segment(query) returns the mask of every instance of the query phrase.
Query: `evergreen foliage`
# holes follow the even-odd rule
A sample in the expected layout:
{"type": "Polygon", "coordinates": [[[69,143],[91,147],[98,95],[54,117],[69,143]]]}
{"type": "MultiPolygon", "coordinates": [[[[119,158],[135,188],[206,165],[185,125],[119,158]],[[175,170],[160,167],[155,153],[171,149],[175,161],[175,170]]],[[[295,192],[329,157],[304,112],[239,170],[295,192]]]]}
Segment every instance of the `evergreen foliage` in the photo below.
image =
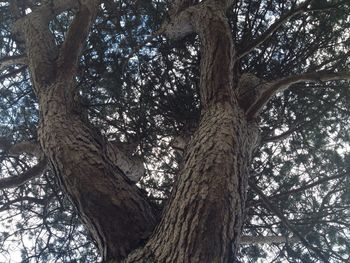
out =
{"type": "MultiPolygon", "coordinates": [[[[150,1],[104,0],[81,57],[79,70],[76,77],[82,105],[88,112],[88,119],[110,140],[136,144],[135,153],[145,160],[146,173],[139,184],[159,206],[163,206],[170,194],[172,185],[181,164],[182,152],[172,146],[176,136],[190,136],[200,117],[200,102],[198,96],[200,55],[198,38],[193,34],[178,42],[172,42],[161,36],[151,36],[167,18],[169,1],[150,1]]],[[[255,152],[250,181],[261,189],[273,205],[313,247],[320,249],[331,262],[350,262],[350,137],[349,128],[350,90],[348,81],[325,82],[296,84],[274,97],[266,106],[260,120],[262,135],[260,146],[255,152]]],[[[51,172],[47,171],[43,175],[15,188],[0,189],[0,262],[97,262],[98,256],[93,244],[81,225],[75,212],[51,172]]],[[[313,11],[294,16],[285,22],[268,40],[240,59],[240,68],[234,69],[242,73],[249,72],[267,81],[294,74],[322,70],[338,72],[349,70],[350,34],[350,5],[347,0],[313,1],[313,11]]],[[[9,145],[24,141],[36,142],[39,115],[37,102],[26,66],[19,65],[5,68],[0,73],[0,136],[2,145],[0,155],[0,179],[15,176],[32,167],[37,158],[27,154],[15,156],[8,152],[9,145]]],[[[238,51],[244,50],[279,17],[300,2],[295,0],[243,0],[230,10],[229,17],[238,51]]],[[[253,189],[249,189],[244,234],[252,236],[294,236],[291,231],[253,189]]],[[[281,244],[259,245],[245,244],[241,246],[241,262],[317,262],[318,257],[299,242],[289,242],[281,244]]],[[[12,21],[9,1],[0,1],[0,57],[21,54],[23,47],[11,30],[12,21]]],[[[57,43],[62,43],[73,13],[67,12],[59,15],[50,26],[57,43]]],[[[30,4],[39,5],[41,1],[19,1],[28,6],[22,10],[29,12],[30,4]]]]}

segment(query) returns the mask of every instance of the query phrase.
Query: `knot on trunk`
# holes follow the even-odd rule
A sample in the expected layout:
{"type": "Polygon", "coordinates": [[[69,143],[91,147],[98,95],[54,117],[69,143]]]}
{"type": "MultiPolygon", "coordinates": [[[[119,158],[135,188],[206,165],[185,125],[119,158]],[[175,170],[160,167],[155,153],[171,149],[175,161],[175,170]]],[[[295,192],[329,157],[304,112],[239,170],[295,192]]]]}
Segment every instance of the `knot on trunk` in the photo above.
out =
{"type": "Polygon", "coordinates": [[[261,93],[263,82],[261,79],[250,73],[245,73],[241,75],[241,76],[238,83],[238,87],[237,91],[239,102],[240,107],[244,109],[245,112],[249,109],[252,104],[258,99],[261,93]]]}

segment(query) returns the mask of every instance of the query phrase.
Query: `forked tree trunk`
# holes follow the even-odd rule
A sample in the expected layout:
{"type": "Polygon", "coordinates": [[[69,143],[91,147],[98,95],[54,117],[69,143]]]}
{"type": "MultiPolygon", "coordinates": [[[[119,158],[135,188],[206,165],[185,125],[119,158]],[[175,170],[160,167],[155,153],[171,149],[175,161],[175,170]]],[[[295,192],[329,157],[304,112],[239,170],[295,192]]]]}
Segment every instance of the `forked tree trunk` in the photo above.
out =
{"type": "MultiPolygon", "coordinates": [[[[231,1],[219,0],[209,0],[188,8],[180,12],[181,8],[177,8],[165,30],[169,37],[178,38],[190,33],[197,33],[202,43],[201,78],[200,88],[202,108],[200,124],[191,141],[184,159],[183,167],[179,175],[171,197],[159,223],[156,216],[157,212],[134,184],[127,178],[118,164],[108,153],[108,145],[89,125],[75,105],[74,73],[82,44],[94,19],[99,0],[86,0],[78,2],[67,0],[54,2],[58,5],[44,5],[40,8],[47,16],[41,16],[36,13],[30,14],[18,28],[23,29],[28,51],[29,64],[36,92],[38,96],[41,118],[38,134],[42,148],[65,192],[70,198],[77,209],[80,217],[97,244],[104,262],[191,263],[220,263],[233,262],[236,257],[244,215],[249,161],[258,136],[257,125],[248,121],[239,101],[236,85],[238,76],[234,75],[233,68],[235,54],[230,28],[225,16],[225,12],[231,1]],[[59,11],[68,4],[79,10],[67,34],[65,42],[57,51],[47,25],[54,14],[53,10],[59,11]],[[46,38],[51,38],[50,46],[41,40],[46,38]]],[[[179,4],[187,1],[179,0],[179,4]]]]}

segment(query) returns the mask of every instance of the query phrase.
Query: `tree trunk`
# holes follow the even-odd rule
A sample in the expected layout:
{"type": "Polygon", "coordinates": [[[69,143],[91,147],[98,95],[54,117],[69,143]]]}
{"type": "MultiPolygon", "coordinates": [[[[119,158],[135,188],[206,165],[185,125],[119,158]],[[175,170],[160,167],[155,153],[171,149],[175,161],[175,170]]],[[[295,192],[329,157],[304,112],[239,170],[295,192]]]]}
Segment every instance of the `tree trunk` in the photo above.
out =
{"type": "Polygon", "coordinates": [[[51,87],[40,95],[40,106],[41,118],[39,130],[39,136],[42,147],[51,164],[53,170],[61,183],[62,189],[66,192],[77,209],[81,219],[96,242],[103,258],[121,260],[133,249],[139,246],[150,234],[155,224],[155,211],[141,192],[126,176],[120,168],[113,163],[108,154],[106,141],[90,127],[82,118],[80,112],[73,112],[77,105],[65,98],[64,93],[66,87],[73,84],[66,81],[52,83],[51,87]]]}
{"type": "MultiPolygon", "coordinates": [[[[230,28],[225,16],[225,12],[231,1],[217,0],[208,0],[180,12],[181,7],[174,13],[165,31],[169,37],[178,38],[190,33],[197,33],[202,43],[201,77],[200,90],[202,109],[200,124],[191,141],[184,159],[184,165],[179,175],[171,197],[157,228],[153,230],[157,222],[156,211],[137,187],[127,177],[117,160],[112,160],[107,142],[85,121],[75,99],[74,75],[83,41],[87,36],[91,24],[94,19],[99,1],[95,0],[80,1],[79,10],[67,33],[65,42],[57,51],[47,26],[54,13],[56,5],[42,6],[42,10],[51,10],[47,17],[32,13],[17,28],[24,30],[31,73],[39,100],[41,119],[38,134],[42,148],[64,190],[75,206],[81,219],[97,244],[104,262],[169,262],[173,263],[182,262],[221,263],[234,261],[236,257],[244,216],[249,160],[258,136],[257,124],[247,120],[244,109],[240,107],[236,85],[238,76],[233,71],[235,55],[230,28]],[[51,38],[50,46],[45,45],[42,38],[51,38]],[[43,32],[41,38],[35,36],[34,32],[43,32]]],[[[185,0],[178,0],[182,7],[187,7],[185,0]]],[[[67,1],[61,4],[68,2],[75,8],[76,1],[67,1]]],[[[61,7],[57,6],[58,13],[61,7]]]]}
{"type": "Polygon", "coordinates": [[[168,205],[160,223],[145,247],[136,251],[129,256],[125,262],[186,262],[190,263],[199,262],[235,262],[244,216],[249,162],[251,158],[251,154],[258,137],[257,125],[247,121],[243,110],[239,106],[234,84],[233,66],[234,54],[231,32],[224,14],[224,9],[214,1],[210,1],[205,4],[189,8],[175,18],[175,22],[168,29],[168,35],[175,34],[181,36],[191,32],[191,26],[194,32],[198,33],[202,42],[201,81],[200,87],[202,107],[200,124],[191,141],[184,159],[183,169],[180,173],[168,205]],[[181,32],[182,27],[186,32],[181,32]]]}

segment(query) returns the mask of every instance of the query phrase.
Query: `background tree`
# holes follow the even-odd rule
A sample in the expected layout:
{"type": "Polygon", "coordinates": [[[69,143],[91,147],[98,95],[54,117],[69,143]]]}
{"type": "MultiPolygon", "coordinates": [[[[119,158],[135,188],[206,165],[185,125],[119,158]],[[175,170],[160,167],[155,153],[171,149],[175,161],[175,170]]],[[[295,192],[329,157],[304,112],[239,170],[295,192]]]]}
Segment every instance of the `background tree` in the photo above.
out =
{"type": "MultiPolygon", "coordinates": [[[[14,255],[21,253],[22,262],[96,262],[100,257],[118,262],[128,255],[131,262],[151,262],[149,251],[156,251],[154,261],[165,257],[171,262],[192,262],[189,255],[197,255],[208,262],[220,262],[214,256],[221,249],[206,241],[191,243],[191,227],[184,233],[167,223],[167,213],[178,206],[195,210],[201,207],[203,218],[197,219],[199,228],[209,226],[200,237],[212,235],[211,230],[235,224],[234,233],[220,236],[220,244],[241,243],[238,260],[256,262],[261,258],[265,262],[347,262],[349,258],[349,134],[348,129],[349,89],[346,80],[349,76],[349,1],[238,1],[232,5],[231,1],[174,1],[171,6],[167,1],[71,1],[67,0],[31,1],[0,1],[1,93],[1,151],[0,208],[1,232],[0,261],[15,262],[14,255]],[[201,186],[180,191],[190,162],[199,167],[202,161],[211,165],[210,156],[195,159],[195,151],[201,134],[209,135],[201,144],[217,158],[222,151],[245,153],[244,161],[248,162],[250,151],[244,141],[250,136],[243,125],[252,125],[249,131],[255,129],[255,123],[259,123],[261,135],[252,160],[246,204],[244,210],[245,163],[240,167],[241,193],[220,200],[233,200],[242,195],[236,206],[211,199],[215,190],[231,189],[235,183],[230,171],[223,181],[213,170],[201,186]],[[228,111],[236,122],[234,126],[229,118],[220,117],[220,122],[228,125],[226,147],[208,133],[224,129],[205,112],[214,105],[215,111],[233,94],[234,113],[228,111]],[[175,240],[187,235],[193,251],[177,255],[181,250],[169,241],[157,246],[157,240],[175,240]],[[239,242],[240,222],[243,218],[238,210],[245,213],[243,236],[239,242]],[[195,254],[207,246],[213,248],[206,254],[195,254]],[[175,179],[178,191],[170,194],[175,179]],[[230,147],[230,138],[240,146],[230,147]],[[149,241],[154,225],[159,226],[149,241]],[[226,223],[217,218],[223,212],[226,223]],[[132,180],[147,193],[139,191],[132,180]],[[160,216],[163,206],[168,207],[166,211],[160,216]],[[225,88],[211,93],[217,87],[225,88]],[[225,12],[230,26],[225,22],[225,12]],[[129,254],[136,247],[142,248],[129,254]]],[[[220,253],[222,263],[235,259],[236,246],[220,253]]],[[[229,160],[219,164],[223,171],[229,160]]],[[[192,174],[189,181],[199,178],[192,174]]]]}

